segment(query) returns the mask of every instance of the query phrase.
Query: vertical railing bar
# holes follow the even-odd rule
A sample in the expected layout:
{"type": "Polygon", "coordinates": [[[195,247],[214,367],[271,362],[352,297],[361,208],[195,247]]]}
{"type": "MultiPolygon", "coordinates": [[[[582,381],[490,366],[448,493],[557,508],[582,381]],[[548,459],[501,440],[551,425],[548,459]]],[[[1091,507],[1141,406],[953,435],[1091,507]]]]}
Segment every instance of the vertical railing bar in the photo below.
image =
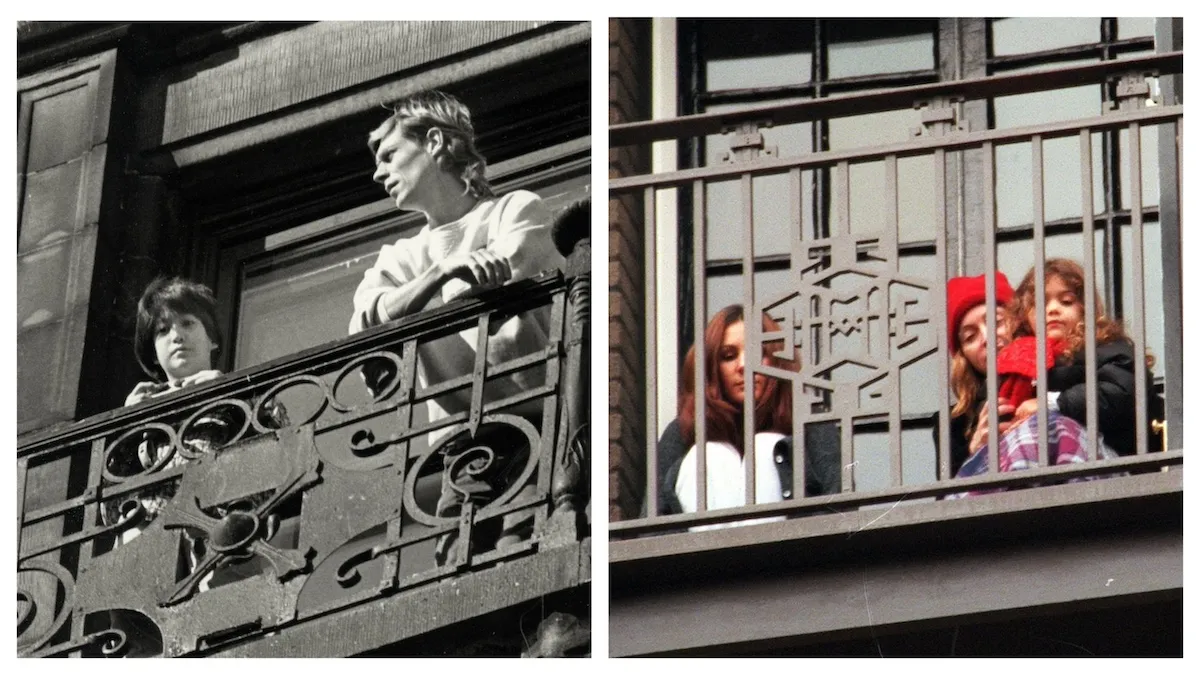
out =
{"type": "Polygon", "coordinates": [[[1046,388],[1047,379],[1046,368],[1046,357],[1048,346],[1045,319],[1045,285],[1044,272],[1046,256],[1045,251],[1045,236],[1043,142],[1041,135],[1034,135],[1031,139],[1032,151],[1032,180],[1033,186],[1035,273],[1036,284],[1035,288],[1037,325],[1036,356],[1037,362],[1036,379],[1037,385],[1035,394],[1039,413],[1037,426],[1038,466],[1048,466],[1048,454],[1046,388]]]}
{"type": "MultiPolygon", "coordinates": [[[[936,203],[935,212],[936,287],[942,295],[942,302],[935,302],[935,333],[937,337],[937,363],[942,382],[951,382],[951,376],[949,355],[950,339],[943,329],[947,324],[945,290],[947,286],[948,268],[946,201],[946,151],[938,148],[935,152],[934,190],[936,203]]],[[[940,480],[950,479],[950,410],[948,397],[942,394],[938,399],[938,440],[937,475],[940,480]]]]}
{"type": "MultiPolygon", "coordinates": [[[[573,331],[568,328],[570,318],[569,305],[569,290],[565,288],[552,296],[550,344],[561,345],[555,356],[546,362],[546,383],[559,383],[558,395],[544,397],[543,402],[543,426],[546,419],[557,421],[566,411],[568,420],[572,419],[570,412],[571,403],[566,399],[567,387],[562,383],[563,371],[567,369],[569,354],[579,347],[569,347],[565,344],[573,331]]],[[[556,458],[565,455],[570,429],[561,427],[558,434],[542,434],[542,451],[537,476],[537,494],[545,495],[550,493],[556,458]]],[[[535,532],[543,525],[540,509],[535,513],[535,532]]],[[[550,429],[559,428],[555,423],[550,429]]]]}
{"type": "Polygon", "coordinates": [[[742,416],[743,424],[743,463],[745,486],[745,504],[756,504],[756,452],[754,440],[756,432],[755,423],[755,366],[761,357],[761,341],[762,323],[761,314],[754,304],[753,207],[753,175],[745,172],[741,179],[743,211],[743,330],[745,346],[743,375],[744,379],[743,393],[744,397],[742,416]]]}
{"type": "MultiPolygon", "coordinates": [[[[87,479],[88,489],[92,497],[83,506],[83,530],[86,531],[93,528],[98,521],[100,509],[98,488],[102,482],[106,438],[100,437],[91,442],[87,479]]],[[[80,542],[76,567],[76,578],[81,578],[84,572],[88,569],[93,558],[93,554],[96,538],[92,536],[80,542]]],[[[77,609],[70,620],[72,641],[83,639],[85,632],[83,614],[77,609]]]]}
{"type": "MultiPolygon", "coordinates": [[[[889,380],[892,384],[889,399],[888,427],[890,464],[890,484],[895,487],[903,483],[903,464],[900,419],[900,372],[899,361],[891,359],[890,321],[892,310],[890,299],[890,287],[883,287],[883,311],[880,323],[881,353],[872,355],[875,359],[883,358],[889,363],[889,380]]],[[[888,272],[892,274],[899,274],[899,256],[898,251],[899,229],[898,180],[898,161],[895,153],[885,157],[885,216],[884,231],[881,242],[888,256],[895,256],[896,266],[888,272]]],[[[872,342],[868,336],[868,346],[872,342]]]]}
{"type": "Polygon", "coordinates": [[[17,467],[17,508],[16,515],[17,537],[17,554],[20,555],[23,536],[23,523],[26,510],[25,505],[25,496],[27,484],[28,466],[28,458],[18,460],[17,467]]]}
{"type": "MultiPolygon", "coordinates": [[[[850,233],[850,206],[849,183],[850,166],[848,161],[843,160],[837,163],[836,180],[839,209],[838,217],[839,227],[838,236],[847,237],[850,233]]],[[[855,476],[854,443],[852,418],[848,420],[843,419],[841,432],[842,492],[854,491],[855,476]]],[[[822,307],[824,313],[821,317],[821,325],[827,329],[831,320],[827,307],[822,307]]],[[[830,331],[822,330],[822,340],[830,340],[830,331]]]]}
{"type": "MultiPolygon", "coordinates": [[[[647,471],[646,512],[649,517],[658,516],[658,496],[660,487],[658,483],[658,461],[657,440],[658,436],[657,401],[657,292],[656,189],[648,186],[644,192],[644,252],[643,281],[645,289],[644,302],[644,351],[646,380],[645,385],[645,405],[646,439],[645,452],[647,471]]],[[[671,489],[664,485],[662,489],[671,489]]]]}
{"type": "Polygon", "coordinates": [[[996,355],[996,289],[995,284],[996,264],[996,218],[994,177],[995,169],[994,147],[992,143],[985,142],[982,148],[984,155],[984,228],[985,284],[987,327],[989,337],[987,352],[987,383],[988,435],[987,443],[989,472],[993,474],[998,473],[998,455],[997,442],[1000,436],[997,432],[998,419],[996,402],[998,398],[998,391],[996,355]]]}
{"type": "Polygon", "coordinates": [[[488,374],[487,351],[490,320],[490,312],[486,312],[478,317],[477,325],[476,356],[473,373],[474,381],[472,386],[468,429],[472,439],[477,434],[482,415],[484,387],[488,374]]]}
{"type": "MultiPolygon", "coordinates": [[[[1183,407],[1182,396],[1183,392],[1182,375],[1182,301],[1178,300],[1180,310],[1178,322],[1174,327],[1179,328],[1179,342],[1178,361],[1165,363],[1164,371],[1171,367],[1175,372],[1167,376],[1167,427],[1164,433],[1164,449],[1183,448],[1183,407]]],[[[1176,234],[1182,233],[1183,213],[1183,201],[1182,197],[1184,156],[1183,151],[1183,117],[1176,118],[1176,190],[1176,209],[1175,230],[1176,234]]],[[[1179,275],[1182,289],[1182,270],[1167,271],[1179,275]]],[[[1173,240],[1170,245],[1177,245],[1173,240]]]]}
{"type": "Polygon", "coordinates": [[[697,512],[707,511],[707,456],[705,366],[706,366],[704,337],[707,320],[706,297],[706,272],[705,268],[706,252],[705,232],[706,224],[705,183],[701,180],[693,182],[693,262],[695,273],[693,295],[694,313],[693,330],[695,411],[695,445],[697,472],[696,476],[697,484],[696,498],[697,512]]]}
{"type": "Polygon", "coordinates": [[[1084,297],[1085,375],[1085,410],[1090,430],[1087,434],[1087,458],[1098,459],[1098,438],[1096,356],[1096,318],[1095,245],[1091,135],[1090,129],[1082,129],[1080,133],[1083,221],[1084,277],[1084,297]]]}
{"type": "Polygon", "coordinates": [[[1134,346],[1136,451],[1138,455],[1147,452],[1147,406],[1145,346],[1145,316],[1143,212],[1140,123],[1132,122],[1129,128],[1129,151],[1130,171],[1132,255],[1133,298],[1129,306],[1133,311],[1132,339],[1134,346]]]}
{"type": "MultiPolygon", "coordinates": [[[[792,387],[793,451],[792,462],[792,493],[795,499],[803,499],[806,482],[806,469],[805,424],[803,418],[803,387],[793,380],[780,385],[792,387]]],[[[789,171],[790,185],[789,191],[792,217],[791,242],[791,273],[793,281],[793,290],[802,288],[803,272],[803,261],[801,257],[803,242],[803,220],[802,171],[797,168],[789,171]]],[[[804,351],[801,337],[801,343],[795,345],[795,355],[799,362],[799,369],[803,373],[804,351]]],[[[793,337],[804,334],[793,325],[792,330],[793,337]]],[[[803,325],[807,326],[807,312],[803,312],[803,325]]],[[[801,296],[801,302],[807,299],[801,296]]]]}

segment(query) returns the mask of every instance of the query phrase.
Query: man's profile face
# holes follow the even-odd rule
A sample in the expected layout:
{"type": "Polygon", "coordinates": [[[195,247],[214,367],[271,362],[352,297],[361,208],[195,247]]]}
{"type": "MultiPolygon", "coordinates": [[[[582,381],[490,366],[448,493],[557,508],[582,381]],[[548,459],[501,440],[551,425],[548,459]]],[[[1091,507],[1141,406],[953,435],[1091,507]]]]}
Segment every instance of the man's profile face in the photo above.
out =
{"type": "Polygon", "coordinates": [[[404,135],[401,123],[395,123],[390,131],[381,141],[375,153],[376,169],[373,176],[374,181],[380,183],[399,208],[405,210],[418,210],[425,196],[428,174],[436,168],[431,155],[420,143],[404,135]]]}

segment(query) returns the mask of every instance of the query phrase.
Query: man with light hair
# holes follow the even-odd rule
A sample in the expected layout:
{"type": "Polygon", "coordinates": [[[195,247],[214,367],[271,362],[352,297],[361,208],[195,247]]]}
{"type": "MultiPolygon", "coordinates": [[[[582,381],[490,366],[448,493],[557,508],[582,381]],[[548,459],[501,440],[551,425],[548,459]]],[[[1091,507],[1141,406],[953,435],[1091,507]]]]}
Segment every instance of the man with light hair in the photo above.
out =
{"type": "MultiPolygon", "coordinates": [[[[352,334],[444,304],[467,293],[493,288],[563,266],[563,259],[550,237],[551,212],[535,193],[518,190],[496,197],[485,176],[486,162],[476,147],[470,112],[458,99],[438,91],[418,93],[389,106],[393,114],[369,135],[368,144],[376,164],[374,178],[402,210],[423,212],[427,224],[414,236],[383,246],[373,267],[366,272],[355,293],[349,330],[352,334]]],[[[473,440],[461,432],[443,445],[445,468],[437,516],[456,517],[468,500],[480,508],[505,490],[509,481],[520,474],[529,452],[528,442],[514,436],[512,428],[484,425],[473,440]],[[487,445],[497,454],[492,461],[453,462],[468,446],[487,445]]],[[[549,308],[542,308],[492,323],[485,357],[492,366],[541,350],[549,343],[549,308]]],[[[471,372],[474,366],[477,329],[471,329],[420,345],[418,352],[418,379],[426,388],[471,372]]],[[[486,381],[484,404],[497,401],[545,384],[545,367],[534,367],[486,381]]],[[[431,423],[471,409],[469,386],[429,400],[428,409],[431,423]]],[[[532,526],[532,512],[526,511],[505,515],[498,546],[527,538],[532,526]]],[[[504,410],[528,418],[540,429],[542,400],[537,399],[504,410]]],[[[454,536],[439,541],[436,556],[440,565],[445,562],[454,536]]],[[[431,448],[443,440],[450,429],[439,429],[429,434],[431,448]]],[[[490,538],[489,533],[481,533],[481,542],[490,538]]]]}

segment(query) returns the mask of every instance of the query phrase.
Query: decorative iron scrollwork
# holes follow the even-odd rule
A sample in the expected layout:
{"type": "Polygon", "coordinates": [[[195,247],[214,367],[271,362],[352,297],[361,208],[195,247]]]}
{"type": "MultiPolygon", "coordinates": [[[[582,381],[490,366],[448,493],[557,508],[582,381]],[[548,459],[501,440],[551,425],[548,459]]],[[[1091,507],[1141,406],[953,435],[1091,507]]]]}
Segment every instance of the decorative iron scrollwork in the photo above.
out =
{"type": "Polygon", "coordinates": [[[21,655],[30,655],[46,646],[71,615],[75,605],[74,594],[75,580],[71,573],[61,564],[46,560],[28,560],[18,565],[18,587],[17,591],[18,611],[18,650],[21,655]],[[41,573],[49,576],[57,582],[54,592],[40,592],[21,587],[22,573],[29,574],[41,573]],[[47,621],[40,622],[36,619],[44,612],[49,612],[47,621]],[[44,627],[34,633],[35,625],[42,622],[44,627]],[[57,601],[60,594],[62,598],[61,604],[57,601]]]}

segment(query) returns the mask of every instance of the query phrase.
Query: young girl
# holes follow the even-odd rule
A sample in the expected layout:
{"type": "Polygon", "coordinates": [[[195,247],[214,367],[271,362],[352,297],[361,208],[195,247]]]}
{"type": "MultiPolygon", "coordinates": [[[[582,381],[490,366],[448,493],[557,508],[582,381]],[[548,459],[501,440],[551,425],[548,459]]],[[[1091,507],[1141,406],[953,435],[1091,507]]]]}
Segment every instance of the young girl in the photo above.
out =
{"type": "MultiPolygon", "coordinates": [[[[1089,426],[1086,413],[1084,296],[1084,271],[1079,264],[1069,259],[1053,258],[1045,262],[1045,288],[1046,338],[1063,341],[1066,351],[1047,372],[1047,405],[1050,412],[1057,411],[1085,426],[1089,426]]],[[[1135,356],[1132,342],[1125,334],[1120,323],[1106,315],[1100,296],[1096,294],[1093,299],[1096,343],[1096,385],[1097,423],[1093,425],[1108,446],[1119,455],[1130,455],[1136,452],[1135,411],[1135,356]]],[[[1035,270],[1030,270],[1019,285],[1013,303],[1013,314],[1020,320],[1015,336],[1034,335],[1036,326],[1035,270]]],[[[1037,412],[1037,398],[1032,398],[1017,408],[1013,420],[1018,422],[1037,412]]],[[[1151,399],[1151,370],[1155,361],[1152,355],[1145,353],[1147,401],[1151,399]]]]}

